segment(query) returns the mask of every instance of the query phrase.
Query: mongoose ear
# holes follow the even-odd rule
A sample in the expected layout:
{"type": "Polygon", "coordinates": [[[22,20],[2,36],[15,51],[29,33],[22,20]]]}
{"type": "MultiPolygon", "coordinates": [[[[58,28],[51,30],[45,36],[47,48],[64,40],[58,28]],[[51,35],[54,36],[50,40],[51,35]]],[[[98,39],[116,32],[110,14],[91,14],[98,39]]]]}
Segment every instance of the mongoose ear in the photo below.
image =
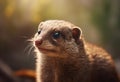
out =
{"type": "Polygon", "coordinates": [[[80,37],[81,33],[81,29],[79,28],[73,28],[72,31],[72,35],[76,42],[77,41],[78,41],[80,37]]]}

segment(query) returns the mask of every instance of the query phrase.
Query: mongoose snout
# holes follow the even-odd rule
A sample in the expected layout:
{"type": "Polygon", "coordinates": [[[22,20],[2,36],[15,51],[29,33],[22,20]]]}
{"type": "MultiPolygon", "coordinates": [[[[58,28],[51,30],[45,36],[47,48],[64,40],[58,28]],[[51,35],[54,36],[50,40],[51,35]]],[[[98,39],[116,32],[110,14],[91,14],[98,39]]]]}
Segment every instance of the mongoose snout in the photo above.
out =
{"type": "Polygon", "coordinates": [[[36,40],[35,43],[36,46],[40,46],[42,43],[43,42],[42,39],[40,40],[36,40]]]}

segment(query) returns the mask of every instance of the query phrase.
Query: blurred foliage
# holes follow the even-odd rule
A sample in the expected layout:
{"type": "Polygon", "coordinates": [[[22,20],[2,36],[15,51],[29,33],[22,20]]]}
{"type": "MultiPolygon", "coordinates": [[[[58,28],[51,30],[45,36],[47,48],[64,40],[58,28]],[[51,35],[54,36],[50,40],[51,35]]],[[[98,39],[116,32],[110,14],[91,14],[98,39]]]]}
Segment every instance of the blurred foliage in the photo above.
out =
{"type": "Polygon", "coordinates": [[[32,58],[28,59],[30,58],[24,52],[25,47],[28,45],[26,41],[28,39],[32,37],[37,29],[38,23],[45,20],[56,19],[60,19],[69,21],[76,25],[80,26],[83,30],[83,34],[87,40],[93,43],[99,44],[106,48],[110,53],[114,55],[114,57],[119,57],[120,51],[120,7],[119,5],[120,1],[118,0],[91,0],[0,0],[0,50],[0,55],[2,59],[6,61],[9,65],[15,69],[24,68],[27,66],[33,68],[34,67],[32,62],[34,57],[30,56],[32,58]],[[17,63],[19,63],[19,67],[18,65],[17,63]]]}
{"type": "Polygon", "coordinates": [[[115,55],[116,56],[120,57],[119,55],[120,53],[120,7],[119,5],[120,1],[118,0],[113,0],[115,1],[111,0],[101,0],[99,5],[96,5],[97,7],[93,9],[92,16],[94,24],[98,25],[97,26],[97,28],[100,32],[102,36],[102,40],[103,44],[107,47],[110,52],[111,53],[115,55]]]}

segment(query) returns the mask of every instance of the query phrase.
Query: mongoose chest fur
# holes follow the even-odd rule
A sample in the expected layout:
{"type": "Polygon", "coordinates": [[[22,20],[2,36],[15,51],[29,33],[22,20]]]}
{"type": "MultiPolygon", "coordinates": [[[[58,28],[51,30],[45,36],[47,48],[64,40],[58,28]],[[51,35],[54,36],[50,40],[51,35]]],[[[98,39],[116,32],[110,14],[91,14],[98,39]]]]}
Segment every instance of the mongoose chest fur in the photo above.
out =
{"type": "Polygon", "coordinates": [[[61,20],[47,20],[49,21],[42,22],[39,24],[37,33],[35,35],[32,40],[33,42],[33,46],[35,47],[36,57],[37,57],[36,61],[37,63],[36,64],[37,82],[119,82],[118,76],[115,68],[114,63],[111,57],[106,51],[101,48],[94,45],[85,41],[82,35],[82,31],[79,27],[74,25],[69,22],[61,20]]]}

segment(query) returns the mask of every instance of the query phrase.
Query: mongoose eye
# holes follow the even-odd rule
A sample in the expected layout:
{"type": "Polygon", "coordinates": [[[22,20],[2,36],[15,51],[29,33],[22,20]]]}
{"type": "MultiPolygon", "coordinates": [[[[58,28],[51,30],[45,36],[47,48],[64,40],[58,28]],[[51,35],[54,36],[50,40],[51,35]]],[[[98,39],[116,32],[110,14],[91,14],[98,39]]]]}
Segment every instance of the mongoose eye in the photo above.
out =
{"type": "Polygon", "coordinates": [[[39,29],[37,33],[40,34],[41,33],[41,29],[40,31],[39,29]]]}
{"type": "Polygon", "coordinates": [[[54,32],[52,36],[55,40],[56,39],[60,38],[61,34],[60,32],[54,32]]]}

